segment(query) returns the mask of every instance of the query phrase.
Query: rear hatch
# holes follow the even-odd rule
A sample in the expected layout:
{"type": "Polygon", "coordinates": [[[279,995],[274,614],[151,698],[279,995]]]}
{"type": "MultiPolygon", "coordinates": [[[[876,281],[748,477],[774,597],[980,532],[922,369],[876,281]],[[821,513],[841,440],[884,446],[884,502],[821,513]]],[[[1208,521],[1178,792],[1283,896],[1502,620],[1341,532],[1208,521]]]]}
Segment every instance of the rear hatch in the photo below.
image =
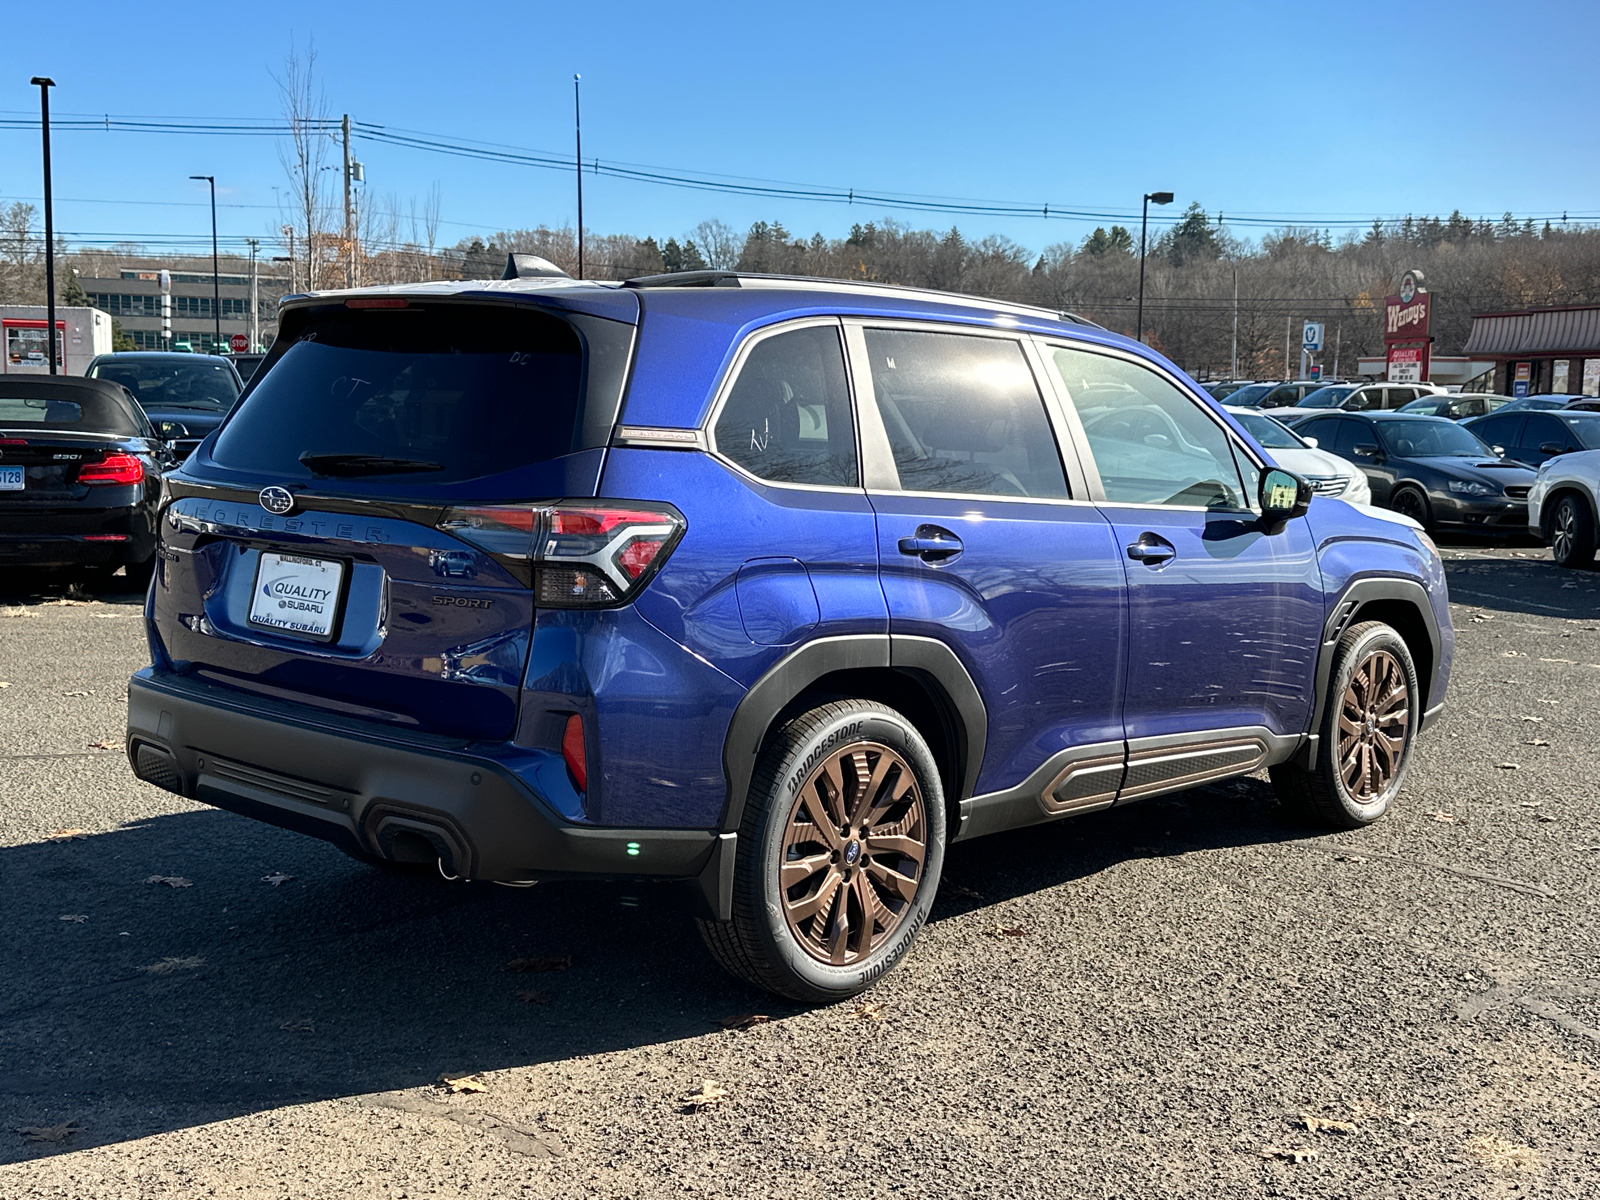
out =
{"type": "Polygon", "coordinates": [[[175,668],[263,695],[447,736],[498,741],[513,733],[535,612],[531,582],[532,505],[564,497],[593,497],[631,352],[636,300],[625,293],[607,301],[623,320],[525,303],[386,297],[306,302],[286,310],[274,351],[216,437],[171,476],[155,609],[157,634],[175,668]]]}

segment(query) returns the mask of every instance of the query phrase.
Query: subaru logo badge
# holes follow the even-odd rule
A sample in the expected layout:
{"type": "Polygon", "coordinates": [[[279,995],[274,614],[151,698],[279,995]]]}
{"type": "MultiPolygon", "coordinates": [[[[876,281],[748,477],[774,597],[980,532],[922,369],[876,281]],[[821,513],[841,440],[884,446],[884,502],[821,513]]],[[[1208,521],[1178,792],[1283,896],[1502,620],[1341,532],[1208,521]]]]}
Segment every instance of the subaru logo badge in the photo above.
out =
{"type": "Polygon", "coordinates": [[[261,490],[258,497],[259,505],[268,512],[277,515],[285,515],[291,512],[295,505],[295,498],[287,489],[277,486],[269,486],[261,490]]]}

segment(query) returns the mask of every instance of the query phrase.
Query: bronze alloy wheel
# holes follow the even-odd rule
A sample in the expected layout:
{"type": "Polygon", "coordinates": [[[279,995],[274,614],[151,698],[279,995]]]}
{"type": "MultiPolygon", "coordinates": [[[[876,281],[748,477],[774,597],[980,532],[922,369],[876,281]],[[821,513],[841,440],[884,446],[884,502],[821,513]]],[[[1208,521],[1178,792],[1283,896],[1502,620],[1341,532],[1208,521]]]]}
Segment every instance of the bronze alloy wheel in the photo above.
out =
{"type": "Polygon", "coordinates": [[[1357,804],[1368,804],[1381,797],[1398,775],[1403,762],[1411,718],[1411,697],[1405,668],[1390,650],[1376,649],[1353,670],[1342,700],[1338,724],[1339,774],[1350,796],[1357,804]]]}
{"type": "Polygon", "coordinates": [[[785,832],[780,885],[784,914],[792,935],[811,957],[834,966],[859,963],[891,937],[915,896],[923,877],[929,838],[924,801],[912,769],[896,751],[876,742],[858,742],[827,756],[811,770],[790,808],[785,832]]]}

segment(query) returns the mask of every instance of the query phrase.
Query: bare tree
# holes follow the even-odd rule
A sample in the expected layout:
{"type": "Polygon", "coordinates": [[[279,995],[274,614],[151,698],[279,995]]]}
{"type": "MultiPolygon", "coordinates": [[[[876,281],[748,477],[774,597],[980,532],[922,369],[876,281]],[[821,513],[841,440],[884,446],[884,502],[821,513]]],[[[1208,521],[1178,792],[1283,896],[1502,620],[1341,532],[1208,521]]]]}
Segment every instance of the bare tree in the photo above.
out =
{"type": "Polygon", "coordinates": [[[312,42],[308,40],[303,56],[292,47],[286,59],[282,76],[274,76],[289,129],[287,144],[280,143],[279,157],[291,184],[291,207],[287,221],[303,258],[306,290],[315,290],[322,281],[322,260],[329,246],[332,215],[331,190],[322,178],[331,148],[330,121],[325,93],[315,74],[316,53],[312,42]]]}
{"type": "Polygon", "coordinates": [[[42,263],[43,237],[35,232],[35,207],[18,201],[0,211],[0,303],[38,304],[44,300],[44,273],[42,263]]]}
{"type": "Polygon", "coordinates": [[[691,232],[689,236],[695,243],[703,258],[710,268],[718,270],[734,270],[742,253],[744,240],[734,229],[719,219],[710,219],[699,223],[691,232]]]}

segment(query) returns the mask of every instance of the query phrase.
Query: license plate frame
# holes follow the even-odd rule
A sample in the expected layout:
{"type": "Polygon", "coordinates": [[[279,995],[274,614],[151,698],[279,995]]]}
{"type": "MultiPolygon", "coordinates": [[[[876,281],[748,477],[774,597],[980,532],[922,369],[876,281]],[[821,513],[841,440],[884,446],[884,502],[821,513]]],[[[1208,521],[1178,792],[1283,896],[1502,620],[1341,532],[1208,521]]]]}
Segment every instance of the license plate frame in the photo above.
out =
{"type": "Polygon", "coordinates": [[[26,467],[19,465],[0,465],[0,491],[23,491],[26,487],[26,467]]]}
{"type": "Polygon", "coordinates": [[[257,563],[247,618],[251,626],[285,636],[326,643],[337,639],[350,565],[344,561],[263,550],[257,563]],[[305,614],[298,621],[294,614],[305,614]]]}

